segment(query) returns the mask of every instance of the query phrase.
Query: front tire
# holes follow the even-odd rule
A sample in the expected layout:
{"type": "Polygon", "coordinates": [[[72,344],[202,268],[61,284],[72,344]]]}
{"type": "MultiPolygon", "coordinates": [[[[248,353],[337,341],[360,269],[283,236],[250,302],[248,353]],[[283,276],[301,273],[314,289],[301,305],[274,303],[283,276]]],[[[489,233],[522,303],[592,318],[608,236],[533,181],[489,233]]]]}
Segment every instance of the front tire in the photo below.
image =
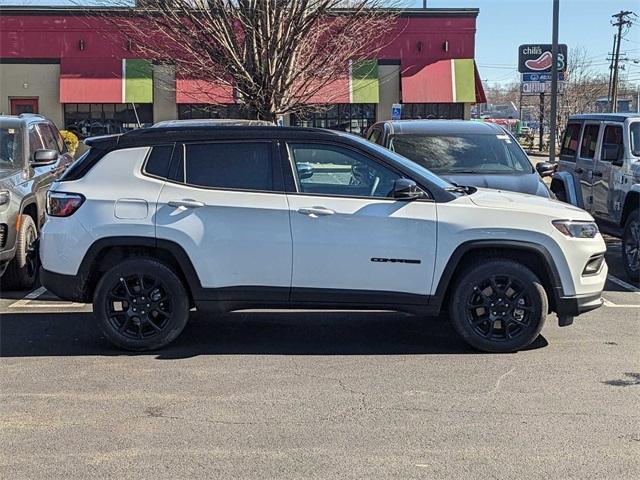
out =
{"type": "Polygon", "coordinates": [[[640,210],[636,209],[628,217],[625,224],[622,241],[622,252],[624,266],[626,274],[634,281],[640,281],[640,210]]]}
{"type": "Polygon", "coordinates": [[[537,338],[544,324],[548,310],[548,301],[546,293],[540,281],[532,271],[523,265],[510,260],[487,259],[468,268],[457,281],[450,305],[450,315],[454,328],[467,343],[479,350],[489,352],[512,352],[525,348],[537,338]]]}
{"type": "Polygon", "coordinates": [[[37,256],[32,249],[33,244],[37,238],[38,234],[34,220],[29,215],[21,215],[20,222],[20,227],[16,237],[16,250],[14,258],[12,259],[2,277],[1,281],[2,289],[11,290],[25,290],[34,286],[36,280],[38,261],[37,256]]]}
{"type": "Polygon", "coordinates": [[[94,312],[101,330],[112,343],[123,349],[137,351],[153,350],[161,348],[175,340],[185,327],[189,316],[189,297],[181,280],[173,271],[164,264],[150,258],[134,258],[123,262],[107,271],[100,280],[96,289],[93,302],[94,312]]]}

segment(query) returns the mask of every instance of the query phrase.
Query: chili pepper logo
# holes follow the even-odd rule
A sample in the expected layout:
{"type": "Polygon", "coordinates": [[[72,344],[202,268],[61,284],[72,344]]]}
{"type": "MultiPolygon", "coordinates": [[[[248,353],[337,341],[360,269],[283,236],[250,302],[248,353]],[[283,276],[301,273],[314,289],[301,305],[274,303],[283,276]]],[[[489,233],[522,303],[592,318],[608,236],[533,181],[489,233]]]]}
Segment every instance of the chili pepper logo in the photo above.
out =
{"type": "Polygon", "coordinates": [[[530,59],[525,62],[526,67],[533,71],[541,71],[548,70],[552,65],[552,56],[551,52],[547,51],[540,55],[537,59],[530,59]]]}

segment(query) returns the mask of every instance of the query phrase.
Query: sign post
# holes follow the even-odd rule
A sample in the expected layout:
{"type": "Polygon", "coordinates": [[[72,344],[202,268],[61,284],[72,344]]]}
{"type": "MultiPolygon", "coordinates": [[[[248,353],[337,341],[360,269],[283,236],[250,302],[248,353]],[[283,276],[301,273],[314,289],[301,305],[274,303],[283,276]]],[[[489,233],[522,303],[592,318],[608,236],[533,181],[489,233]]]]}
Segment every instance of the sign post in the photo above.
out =
{"type": "Polygon", "coordinates": [[[392,103],[391,116],[391,120],[400,120],[401,118],[402,104],[400,104],[394,103],[393,105],[392,103]]]}
{"type": "MultiPolygon", "coordinates": [[[[558,75],[558,68],[552,69],[551,92],[551,104],[550,139],[549,146],[550,162],[555,162],[556,146],[557,114],[558,75]]],[[[558,61],[559,53],[558,37],[559,33],[559,0],[553,0],[553,19],[552,42],[552,55],[553,63],[557,65],[558,61]]],[[[566,53],[565,51],[564,60],[565,66],[566,68],[566,53]]]]}

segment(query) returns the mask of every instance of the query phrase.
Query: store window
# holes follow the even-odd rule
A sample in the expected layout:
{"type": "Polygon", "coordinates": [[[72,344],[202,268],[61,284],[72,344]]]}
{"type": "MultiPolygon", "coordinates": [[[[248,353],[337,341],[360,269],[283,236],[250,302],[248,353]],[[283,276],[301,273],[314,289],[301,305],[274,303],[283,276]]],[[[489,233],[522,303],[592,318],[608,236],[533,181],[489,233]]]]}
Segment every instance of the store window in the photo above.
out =
{"type": "Polygon", "coordinates": [[[140,127],[147,127],[153,125],[153,104],[128,104],[64,104],[64,113],[65,129],[76,133],[80,138],[121,133],[140,127]]]}
{"type": "Polygon", "coordinates": [[[401,119],[464,119],[464,103],[404,103],[402,104],[401,119]]]}
{"type": "Polygon", "coordinates": [[[296,126],[326,128],[353,133],[364,136],[368,127],[376,122],[376,104],[333,104],[322,110],[300,114],[292,114],[290,118],[290,126],[296,126]]]}
{"type": "Polygon", "coordinates": [[[180,104],[178,107],[178,119],[182,120],[201,119],[250,119],[247,109],[237,104],[219,104],[215,105],[207,104],[180,104]]]}

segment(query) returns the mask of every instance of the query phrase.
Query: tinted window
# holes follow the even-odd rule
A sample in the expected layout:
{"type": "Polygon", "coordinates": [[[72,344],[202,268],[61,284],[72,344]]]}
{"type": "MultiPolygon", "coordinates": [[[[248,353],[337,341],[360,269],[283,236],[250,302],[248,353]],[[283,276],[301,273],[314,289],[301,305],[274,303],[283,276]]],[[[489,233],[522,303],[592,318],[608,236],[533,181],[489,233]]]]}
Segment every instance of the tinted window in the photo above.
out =
{"type": "Polygon", "coordinates": [[[8,168],[19,167],[23,165],[23,151],[22,132],[19,128],[0,127],[0,168],[8,168]]]}
{"type": "MultiPolygon", "coordinates": [[[[623,136],[623,131],[621,126],[609,125],[605,127],[601,155],[601,160],[606,158],[605,151],[610,155],[614,155],[616,159],[621,159],[624,151],[623,136]]],[[[609,161],[613,158],[609,157],[609,161]]]]}
{"type": "Polygon", "coordinates": [[[273,169],[270,143],[215,143],[186,145],[186,156],[184,170],[186,183],[191,185],[214,188],[228,188],[250,190],[273,190],[273,169]]]}
{"type": "Polygon", "coordinates": [[[581,125],[577,123],[568,125],[564,135],[561,147],[561,156],[570,156],[574,158],[568,158],[564,160],[571,160],[575,161],[575,157],[577,153],[581,125]]]}
{"type": "Polygon", "coordinates": [[[378,143],[377,142],[380,136],[381,132],[379,129],[374,129],[370,135],[369,134],[368,140],[369,140],[374,143],[378,143]]]}
{"type": "Polygon", "coordinates": [[[173,145],[168,145],[166,146],[157,146],[152,148],[144,168],[145,173],[155,176],[165,178],[168,176],[170,163],[173,150],[173,145]]]}
{"type": "Polygon", "coordinates": [[[40,136],[44,144],[44,149],[54,150],[60,152],[59,146],[48,124],[40,123],[42,124],[38,124],[37,128],[40,134],[40,136]]]}
{"type": "Polygon", "coordinates": [[[35,151],[39,150],[44,149],[44,145],[39,134],[33,125],[29,127],[29,144],[30,154],[32,158],[35,151]]]}
{"type": "Polygon", "coordinates": [[[640,156],[640,122],[635,122],[630,125],[630,145],[633,155],[640,156]]]}
{"type": "Polygon", "coordinates": [[[527,156],[516,143],[510,135],[504,134],[465,134],[440,136],[417,134],[396,135],[391,138],[389,149],[406,157],[436,173],[466,173],[473,174],[496,173],[533,173],[533,168],[527,156]]]}
{"type": "Polygon", "coordinates": [[[580,153],[581,158],[589,159],[593,159],[595,156],[597,146],[597,142],[599,130],[599,125],[585,125],[584,131],[581,144],[580,153]]]}
{"type": "Polygon", "coordinates": [[[306,193],[352,196],[383,197],[391,197],[395,180],[401,178],[399,174],[361,154],[348,149],[331,145],[315,144],[289,144],[289,151],[297,172],[300,191],[306,193]]]}

